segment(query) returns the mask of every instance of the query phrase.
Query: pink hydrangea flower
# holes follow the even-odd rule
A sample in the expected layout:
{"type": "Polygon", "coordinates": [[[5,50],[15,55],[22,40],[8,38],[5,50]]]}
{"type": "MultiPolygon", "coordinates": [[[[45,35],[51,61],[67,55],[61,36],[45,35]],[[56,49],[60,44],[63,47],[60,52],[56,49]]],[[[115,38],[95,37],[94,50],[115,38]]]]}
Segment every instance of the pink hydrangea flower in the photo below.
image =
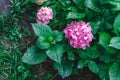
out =
{"type": "Polygon", "coordinates": [[[50,20],[53,19],[53,12],[51,8],[49,7],[42,7],[42,8],[38,10],[37,15],[37,21],[36,19],[37,23],[42,23],[46,24],[50,23],[50,20]]]}
{"type": "Polygon", "coordinates": [[[87,49],[85,48],[90,45],[90,41],[91,42],[93,38],[91,26],[90,27],[89,23],[86,23],[82,21],[80,22],[73,21],[75,22],[71,22],[73,23],[67,25],[67,26],[64,30],[65,36],[69,41],[70,45],[74,47],[73,48],[81,49],[79,48],[83,49],[87,49]]]}
{"type": "Polygon", "coordinates": [[[35,0],[35,1],[38,5],[42,5],[46,0],[35,0]]]}

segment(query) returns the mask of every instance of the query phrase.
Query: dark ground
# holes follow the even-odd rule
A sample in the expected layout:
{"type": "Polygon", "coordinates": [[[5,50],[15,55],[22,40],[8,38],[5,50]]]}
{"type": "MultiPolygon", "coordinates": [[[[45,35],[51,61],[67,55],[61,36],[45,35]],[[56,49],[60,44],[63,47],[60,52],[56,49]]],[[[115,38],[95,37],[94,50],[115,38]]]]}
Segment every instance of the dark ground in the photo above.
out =
{"type": "MultiPolygon", "coordinates": [[[[40,78],[38,79],[43,80],[45,79],[42,79],[42,75],[41,77],[40,72],[41,74],[44,73],[44,74],[49,73],[53,74],[54,78],[53,76],[52,79],[49,80],[100,80],[98,76],[90,71],[89,70],[88,68],[84,68],[80,70],[79,71],[78,75],[72,75],[64,79],[60,78],[62,77],[58,75],[56,70],[54,70],[52,66],[52,63],[49,59],[45,61],[42,65],[42,66],[37,65],[33,66],[36,67],[32,70],[34,74],[38,74],[40,75],[40,78]]],[[[38,80],[37,78],[36,80],[38,80]]]]}
{"type": "Polygon", "coordinates": [[[9,9],[10,11],[9,3],[10,5],[10,0],[0,0],[0,14],[4,14],[8,13],[9,9]],[[6,4],[7,4],[7,5],[6,6],[6,4]]]}
{"type": "MultiPolygon", "coordinates": [[[[89,71],[89,69],[87,68],[85,68],[81,70],[79,70],[79,74],[77,75],[73,75],[67,78],[63,79],[58,75],[56,75],[57,73],[58,72],[53,69],[51,59],[50,61],[49,59],[45,61],[42,65],[43,66],[35,65],[34,64],[34,69],[30,71],[32,72],[32,73],[40,76],[39,79],[36,80],[43,80],[42,75],[47,74],[45,73],[49,73],[53,74],[54,78],[49,80],[100,80],[98,76],[89,71]]],[[[30,24],[29,21],[23,20],[22,21],[21,19],[20,24],[24,25],[30,32],[31,34],[31,36],[22,38],[20,41],[21,44],[22,42],[23,47],[25,45],[29,46],[35,43],[36,40],[34,36],[34,33],[30,24]]],[[[0,0],[0,15],[1,13],[4,14],[8,13],[8,12],[10,8],[5,4],[9,4],[10,3],[9,0],[0,0]]],[[[25,49],[22,50],[25,51],[25,49]]]]}

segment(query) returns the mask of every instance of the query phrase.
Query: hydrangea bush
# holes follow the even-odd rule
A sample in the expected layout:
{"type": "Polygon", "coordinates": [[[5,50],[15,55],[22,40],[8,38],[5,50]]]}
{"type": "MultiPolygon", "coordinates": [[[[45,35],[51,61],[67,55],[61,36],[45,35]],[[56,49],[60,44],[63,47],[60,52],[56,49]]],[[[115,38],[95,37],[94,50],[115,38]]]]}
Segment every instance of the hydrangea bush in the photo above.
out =
{"type": "Polygon", "coordinates": [[[64,78],[76,73],[81,69],[85,67],[87,67],[94,73],[98,75],[101,79],[102,80],[120,80],[120,1],[118,0],[35,0],[35,1],[38,5],[39,9],[37,10],[36,8],[36,23],[32,23],[32,27],[34,31],[35,35],[37,39],[36,44],[28,48],[26,52],[22,58],[23,62],[27,63],[32,65],[41,63],[47,59],[48,58],[49,58],[54,61],[53,62],[53,66],[55,70],[58,70],[58,73],[64,78]]]}

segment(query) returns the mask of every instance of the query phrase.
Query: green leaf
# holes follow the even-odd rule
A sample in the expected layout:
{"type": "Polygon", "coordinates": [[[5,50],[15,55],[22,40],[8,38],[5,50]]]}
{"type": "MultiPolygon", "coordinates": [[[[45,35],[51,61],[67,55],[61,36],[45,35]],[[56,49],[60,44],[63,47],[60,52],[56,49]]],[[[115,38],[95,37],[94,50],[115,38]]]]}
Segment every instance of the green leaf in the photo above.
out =
{"type": "Polygon", "coordinates": [[[72,0],[75,4],[80,6],[83,5],[84,5],[85,0],[72,0]]]}
{"type": "Polygon", "coordinates": [[[100,26],[100,22],[94,23],[95,22],[91,22],[90,24],[92,28],[92,33],[95,34],[96,34],[100,26]]]}
{"type": "Polygon", "coordinates": [[[43,62],[46,58],[47,57],[44,51],[40,51],[36,46],[31,46],[33,47],[28,48],[26,52],[22,58],[22,61],[29,64],[37,64],[43,62]]]}
{"type": "Polygon", "coordinates": [[[111,65],[107,64],[102,64],[104,63],[98,65],[99,67],[99,74],[98,74],[101,79],[99,80],[109,80],[109,74],[108,76],[109,70],[109,66],[111,65]]]}
{"type": "Polygon", "coordinates": [[[119,0],[115,0],[113,1],[109,1],[109,5],[110,4],[114,6],[112,9],[112,10],[116,11],[120,11],[120,1],[119,0]]]}
{"type": "Polygon", "coordinates": [[[69,8],[68,6],[68,10],[72,12],[78,12],[78,8],[75,6],[70,6],[69,8]]]}
{"type": "Polygon", "coordinates": [[[97,48],[97,46],[92,46],[94,47],[89,47],[85,50],[80,50],[76,51],[79,53],[80,58],[85,59],[89,58],[88,57],[92,59],[97,58],[101,55],[100,54],[97,48]]]}
{"type": "Polygon", "coordinates": [[[96,45],[92,47],[90,47],[88,48],[86,53],[88,56],[88,57],[92,59],[97,58],[101,55],[100,54],[98,50],[96,45]]]}
{"type": "Polygon", "coordinates": [[[110,63],[111,61],[111,56],[107,53],[106,52],[107,51],[102,52],[100,58],[99,57],[100,61],[103,61],[105,63],[110,63]]]}
{"type": "Polygon", "coordinates": [[[110,80],[120,80],[120,64],[116,62],[114,63],[113,63],[109,70],[109,74],[110,80]]]}
{"type": "Polygon", "coordinates": [[[116,35],[120,36],[120,14],[118,14],[118,15],[115,19],[113,27],[114,27],[114,31],[116,34],[116,35]]]}
{"type": "Polygon", "coordinates": [[[79,5],[81,1],[84,1],[82,0],[73,0],[73,2],[78,5],[79,5]]]}
{"type": "Polygon", "coordinates": [[[101,12],[101,8],[99,7],[100,3],[99,5],[100,2],[97,0],[86,0],[85,3],[86,7],[92,9],[92,10],[97,12],[101,12]]]}
{"type": "Polygon", "coordinates": [[[72,50],[70,50],[66,53],[68,53],[68,59],[71,60],[75,60],[75,56],[72,50]]]}
{"type": "Polygon", "coordinates": [[[25,68],[24,65],[20,65],[20,67],[19,65],[17,69],[18,71],[19,72],[24,72],[25,68]]]}
{"type": "Polygon", "coordinates": [[[27,70],[22,73],[22,74],[24,78],[26,78],[31,75],[31,72],[28,70],[27,70]]]}
{"type": "Polygon", "coordinates": [[[115,62],[118,58],[115,57],[118,55],[115,54],[111,54],[113,55],[107,54],[109,53],[105,50],[103,50],[105,49],[101,47],[103,46],[99,46],[99,50],[100,54],[99,60],[107,64],[109,64],[115,62]]]}
{"type": "Polygon", "coordinates": [[[50,47],[50,43],[46,41],[47,40],[43,37],[39,37],[39,38],[36,43],[39,48],[42,49],[46,49],[50,47]]]}
{"type": "Polygon", "coordinates": [[[84,59],[80,60],[78,62],[78,68],[81,69],[86,66],[86,64],[90,61],[88,59],[84,60],[84,59]]]}
{"type": "Polygon", "coordinates": [[[71,1],[69,0],[59,0],[59,2],[64,6],[62,7],[67,7],[70,3],[71,5],[71,1]]]}
{"type": "Polygon", "coordinates": [[[32,27],[36,36],[41,36],[42,31],[43,32],[46,33],[51,32],[51,28],[47,25],[41,23],[37,24],[39,23],[34,23],[36,24],[32,24],[32,27]]]}
{"type": "Polygon", "coordinates": [[[58,70],[58,72],[62,77],[63,78],[70,76],[72,73],[72,65],[73,64],[69,63],[66,62],[62,64],[56,63],[54,64],[54,68],[58,70]]]}
{"type": "Polygon", "coordinates": [[[110,42],[110,45],[108,45],[117,49],[120,49],[120,37],[113,37],[110,42]]]}
{"type": "Polygon", "coordinates": [[[89,69],[93,72],[97,74],[99,72],[99,68],[97,64],[93,61],[89,61],[88,66],[89,69]]]}
{"type": "Polygon", "coordinates": [[[49,48],[46,52],[48,57],[53,60],[59,63],[61,63],[63,52],[64,54],[64,47],[61,45],[56,45],[54,46],[49,48]]]}
{"type": "Polygon", "coordinates": [[[87,55],[85,50],[79,50],[77,51],[78,53],[80,58],[85,59],[89,58],[88,57],[88,55],[87,55]]]}
{"type": "Polygon", "coordinates": [[[112,54],[113,54],[117,51],[115,49],[109,46],[110,41],[111,37],[108,33],[102,32],[99,34],[99,44],[106,49],[106,51],[112,54]]]}
{"type": "Polygon", "coordinates": [[[53,31],[53,35],[56,42],[58,42],[62,40],[63,38],[63,34],[60,32],[56,30],[57,31],[53,31]]]}
{"type": "Polygon", "coordinates": [[[85,17],[87,15],[84,13],[73,12],[69,12],[67,15],[66,19],[80,19],[85,17]]]}
{"type": "Polygon", "coordinates": [[[3,54],[3,50],[0,50],[0,57],[3,56],[4,52],[3,54]]]}

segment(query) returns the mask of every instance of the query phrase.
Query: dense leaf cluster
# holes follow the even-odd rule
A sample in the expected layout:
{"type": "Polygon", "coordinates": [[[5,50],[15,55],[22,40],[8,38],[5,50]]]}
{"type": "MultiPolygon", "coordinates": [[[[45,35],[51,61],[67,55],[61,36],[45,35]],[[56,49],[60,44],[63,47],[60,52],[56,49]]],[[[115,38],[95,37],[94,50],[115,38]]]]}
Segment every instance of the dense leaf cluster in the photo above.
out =
{"type": "Polygon", "coordinates": [[[51,22],[51,23],[47,25],[43,24],[32,24],[35,34],[38,39],[35,45],[27,49],[27,50],[23,57],[23,62],[25,62],[31,64],[37,64],[42,62],[48,57],[52,60],[54,61],[54,67],[63,78],[64,78],[74,73],[80,69],[84,67],[88,67],[91,71],[97,74],[101,79],[102,80],[120,80],[120,0],[48,0],[41,6],[48,6],[52,8],[54,13],[54,18],[51,22]],[[89,22],[92,27],[94,38],[94,39],[89,47],[85,50],[79,49],[75,49],[70,46],[64,35],[62,31],[66,26],[67,24],[71,22],[72,21],[84,21],[89,22]]]}

